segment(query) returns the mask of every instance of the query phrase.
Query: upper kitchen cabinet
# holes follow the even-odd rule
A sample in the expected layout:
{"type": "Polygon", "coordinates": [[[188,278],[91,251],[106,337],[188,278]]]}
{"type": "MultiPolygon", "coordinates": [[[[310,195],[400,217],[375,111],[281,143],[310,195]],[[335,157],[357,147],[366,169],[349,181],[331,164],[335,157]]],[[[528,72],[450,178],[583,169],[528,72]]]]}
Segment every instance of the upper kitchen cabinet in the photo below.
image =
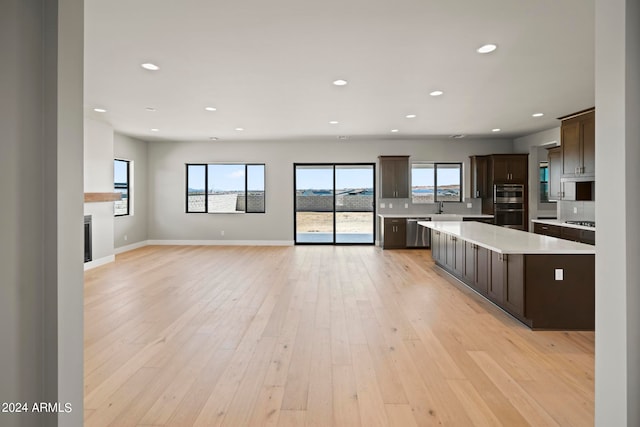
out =
{"type": "Polygon", "coordinates": [[[562,120],[561,131],[562,163],[562,178],[586,179],[584,180],[594,179],[595,175],[595,109],[591,109],[567,116],[558,118],[562,120]]]}
{"type": "Polygon", "coordinates": [[[471,197],[477,198],[491,197],[491,191],[489,183],[488,170],[489,156],[470,156],[471,172],[471,197]]]}
{"type": "Polygon", "coordinates": [[[381,198],[409,198],[409,156],[379,156],[381,191],[381,198]]]}
{"type": "Polygon", "coordinates": [[[492,180],[493,184],[511,183],[518,184],[527,184],[528,170],[528,154],[496,154],[491,156],[491,161],[492,180]]]}

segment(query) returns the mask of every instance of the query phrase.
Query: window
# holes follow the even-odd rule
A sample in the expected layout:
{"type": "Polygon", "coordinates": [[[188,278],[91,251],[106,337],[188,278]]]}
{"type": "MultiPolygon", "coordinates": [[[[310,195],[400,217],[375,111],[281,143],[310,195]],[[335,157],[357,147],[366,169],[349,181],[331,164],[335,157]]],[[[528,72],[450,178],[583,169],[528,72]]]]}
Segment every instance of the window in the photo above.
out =
{"type": "Polygon", "coordinates": [[[422,163],[412,163],[411,175],[412,203],[433,203],[442,201],[447,202],[462,202],[462,163],[432,163],[422,162],[422,163]]]}
{"type": "Polygon", "coordinates": [[[544,203],[549,202],[549,169],[548,162],[539,162],[539,178],[540,186],[539,184],[540,192],[539,201],[544,203]]]}
{"type": "Polygon", "coordinates": [[[116,159],[114,161],[114,191],[121,193],[121,200],[114,202],[114,216],[125,216],[130,214],[131,195],[130,182],[130,161],[126,160],[116,159]]]}
{"type": "Polygon", "coordinates": [[[233,164],[213,163],[211,164],[186,164],[186,181],[187,185],[186,198],[186,213],[265,213],[265,187],[264,182],[265,164],[233,164]]]}

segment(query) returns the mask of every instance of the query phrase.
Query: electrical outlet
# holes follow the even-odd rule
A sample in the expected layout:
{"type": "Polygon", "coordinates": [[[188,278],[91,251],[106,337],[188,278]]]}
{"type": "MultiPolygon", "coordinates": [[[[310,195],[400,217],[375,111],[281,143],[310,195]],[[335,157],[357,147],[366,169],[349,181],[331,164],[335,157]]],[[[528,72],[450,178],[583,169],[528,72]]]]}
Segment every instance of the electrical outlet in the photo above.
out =
{"type": "Polygon", "coordinates": [[[408,209],[408,203],[405,203],[404,205],[405,209],[408,209]]]}
{"type": "Polygon", "coordinates": [[[555,269],[555,280],[558,281],[562,281],[563,279],[563,269],[555,269]]]}
{"type": "Polygon", "coordinates": [[[390,209],[393,208],[393,204],[391,203],[389,203],[389,207],[390,209]]]}
{"type": "Polygon", "coordinates": [[[128,237],[129,236],[125,235],[123,237],[124,241],[127,241],[128,237]]]}
{"type": "Polygon", "coordinates": [[[386,204],[384,203],[380,203],[380,208],[385,208],[386,206],[386,204]]]}
{"type": "Polygon", "coordinates": [[[472,203],[467,203],[467,208],[470,209],[472,208],[472,203]]]}
{"type": "Polygon", "coordinates": [[[578,211],[577,207],[573,207],[573,213],[576,214],[578,213],[578,211]]]}
{"type": "Polygon", "coordinates": [[[221,230],[220,234],[221,232],[221,236],[224,236],[225,235],[225,231],[223,230],[221,230]]]}

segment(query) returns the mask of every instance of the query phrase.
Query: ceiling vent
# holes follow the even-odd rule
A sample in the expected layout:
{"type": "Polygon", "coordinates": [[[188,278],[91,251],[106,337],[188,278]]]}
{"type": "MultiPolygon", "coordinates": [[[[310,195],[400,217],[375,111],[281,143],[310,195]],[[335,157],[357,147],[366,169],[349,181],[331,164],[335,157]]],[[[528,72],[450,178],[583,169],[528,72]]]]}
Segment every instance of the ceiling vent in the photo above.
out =
{"type": "Polygon", "coordinates": [[[461,139],[465,137],[467,135],[461,134],[453,134],[455,135],[451,135],[450,138],[457,139],[461,139]]]}
{"type": "Polygon", "coordinates": [[[348,138],[348,136],[344,135],[341,135],[337,136],[337,139],[340,140],[347,140],[348,138]]]}

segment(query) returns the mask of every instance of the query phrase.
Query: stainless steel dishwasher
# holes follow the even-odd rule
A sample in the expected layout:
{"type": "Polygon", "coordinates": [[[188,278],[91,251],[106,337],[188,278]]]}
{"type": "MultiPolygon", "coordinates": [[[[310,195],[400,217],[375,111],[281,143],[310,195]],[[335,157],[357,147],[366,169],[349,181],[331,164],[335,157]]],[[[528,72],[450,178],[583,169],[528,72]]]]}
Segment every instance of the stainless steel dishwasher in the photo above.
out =
{"type": "Polygon", "coordinates": [[[407,229],[407,239],[406,246],[409,248],[430,248],[430,230],[429,228],[418,225],[418,221],[429,221],[432,219],[428,217],[417,217],[415,218],[407,218],[406,223],[407,221],[406,231],[407,229]]]}

